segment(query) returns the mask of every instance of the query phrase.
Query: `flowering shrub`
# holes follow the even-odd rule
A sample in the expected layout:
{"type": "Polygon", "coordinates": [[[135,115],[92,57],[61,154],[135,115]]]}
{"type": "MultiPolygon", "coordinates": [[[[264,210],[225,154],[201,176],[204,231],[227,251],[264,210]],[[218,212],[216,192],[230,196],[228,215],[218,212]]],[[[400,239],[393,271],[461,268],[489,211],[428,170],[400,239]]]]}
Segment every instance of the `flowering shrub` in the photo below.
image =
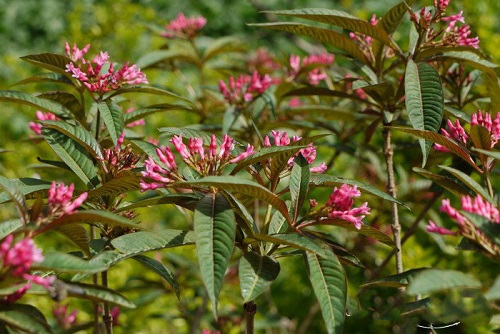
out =
{"type": "Polygon", "coordinates": [[[264,48],[250,53],[238,39],[227,37],[215,39],[202,35],[207,19],[179,14],[159,34],[165,48],[145,54],[135,65],[112,63],[107,51],[86,59],[90,46],[64,45],[65,54],[37,54],[22,58],[51,72],[24,81],[48,83],[36,97],[21,91],[0,91],[0,100],[34,106],[36,121],[26,126],[38,135],[29,137],[34,144],[45,143],[54,153],[40,152],[41,172],[32,178],[9,179],[0,176],[1,204],[10,202],[17,212],[0,225],[1,292],[0,330],[45,333],[91,329],[96,333],[112,333],[115,326],[126,328],[133,318],[127,310],[161,302],[159,296],[177,296],[177,310],[155,310],[155,320],[168,321],[174,331],[217,333],[244,326],[253,334],[255,316],[281,331],[348,333],[360,323],[373,321],[381,332],[414,332],[418,327],[433,331],[441,326],[490,330],[499,286],[488,276],[484,282],[456,270],[431,269],[422,255],[418,267],[404,270],[405,259],[417,256],[403,244],[415,234],[433,251],[453,237],[462,237],[458,248],[475,250],[497,264],[500,256],[498,234],[499,218],[495,176],[500,125],[496,66],[478,53],[479,39],[473,36],[461,13],[445,16],[450,1],[435,1],[433,7],[412,11],[413,0],[399,3],[382,16],[364,20],[338,10],[312,9],[276,11],[271,14],[306,19],[315,24],[280,21],[255,25],[300,35],[333,45],[340,53],[290,54],[280,58],[264,48]],[[305,318],[280,313],[269,291],[292,298],[293,305],[313,305],[305,318]],[[51,321],[47,321],[24,294],[45,293],[56,302],[51,321]],[[65,237],[56,251],[42,251],[33,244],[33,237],[50,245],[53,231],[65,237]],[[394,34],[407,13],[412,26],[408,43],[401,40],[402,33],[394,34]],[[145,274],[134,266],[130,275],[119,263],[133,260],[152,273],[145,274]],[[164,205],[169,207],[151,222],[150,208],[164,205]],[[189,126],[179,127],[174,113],[185,113],[189,126]],[[79,299],[82,306],[70,312],[66,298],[79,299]],[[298,293],[306,279],[315,296],[298,293]],[[448,230],[439,217],[451,218],[457,226],[448,230]],[[479,71],[489,87],[477,90],[479,71]],[[434,204],[446,190],[445,198],[438,213],[434,204]],[[296,275],[289,275],[290,266],[303,265],[296,275]],[[119,270],[125,284],[110,279],[119,270]],[[317,22],[335,25],[334,29],[316,26],[317,22]],[[456,209],[453,196],[461,199],[461,209],[456,209]],[[159,138],[147,132],[159,126],[159,138]],[[235,295],[231,285],[239,285],[241,294],[235,295]],[[389,317],[392,325],[380,324],[383,317],[389,317]],[[395,257],[395,270],[385,267],[395,257]],[[322,323],[311,320],[321,312],[322,323]],[[427,227],[418,228],[421,221],[429,221],[427,227]],[[167,112],[167,117],[149,117],[167,112]],[[45,289],[31,288],[33,282],[45,289]],[[182,252],[170,251],[182,246],[182,252]]]}

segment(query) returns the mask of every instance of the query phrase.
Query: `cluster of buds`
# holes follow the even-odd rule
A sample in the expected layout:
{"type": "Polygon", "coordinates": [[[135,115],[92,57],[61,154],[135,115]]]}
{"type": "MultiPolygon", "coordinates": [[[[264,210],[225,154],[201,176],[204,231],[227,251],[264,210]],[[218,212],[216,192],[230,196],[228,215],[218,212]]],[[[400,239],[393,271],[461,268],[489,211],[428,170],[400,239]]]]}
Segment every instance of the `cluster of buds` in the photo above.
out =
{"type": "Polygon", "coordinates": [[[318,85],[322,81],[327,79],[327,75],[324,69],[332,65],[334,61],[334,54],[321,53],[323,54],[311,55],[307,56],[302,59],[302,63],[300,56],[296,55],[290,55],[290,66],[289,75],[292,81],[293,80],[297,79],[301,74],[305,75],[309,84],[314,85],[318,85]]]}
{"type": "Polygon", "coordinates": [[[55,181],[53,181],[50,188],[48,192],[48,200],[47,217],[49,216],[53,218],[71,214],[76,211],[76,209],[80,207],[86,199],[88,194],[85,192],[82,193],[72,201],[74,190],[74,184],[72,183],[68,186],[61,184],[57,185],[55,181]]]}
{"type": "MultiPolygon", "coordinates": [[[[288,137],[287,132],[281,131],[271,131],[275,147],[276,146],[288,146],[292,142],[300,141],[301,137],[297,136],[288,137]]],[[[291,157],[288,161],[288,165],[290,169],[293,167],[294,160],[296,155],[301,154],[306,160],[310,165],[314,162],[316,158],[316,148],[311,142],[307,147],[300,150],[295,156],[291,157]]],[[[313,167],[310,169],[312,173],[321,173],[325,172],[327,168],[326,164],[322,163],[319,166],[313,167]]],[[[271,142],[269,136],[265,135],[263,143],[264,147],[272,147],[271,142]]]]}
{"type": "Polygon", "coordinates": [[[125,85],[148,84],[146,77],[136,65],[130,66],[128,62],[123,65],[118,71],[115,71],[114,64],[109,61],[109,56],[107,52],[101,52],[90,61],[86,60],[84,56],[88,51],[90,45],[85,46],[81,51],[75,44],[71,49],[67,41],[65,47],[66,55],[71,59],[70,63],[66,65],[66,71],[83,84],[89,91],[97,93],[101,96],[109,91],[118,89],[125,85]]]}
{"type": "Polygon", "coordinates": [[[193,39],[198,33],[205,25],[207,21],[204,17],[200,16],[196,17],[188,18],[181,12],[178,16],[167,25],[165,26],[166,32],[160,34],[164,37],[171,39],[176,38],[189,39],[193,39]]]}
{"type": "Polygon", "coordinates": [[[33,264],[41,262],[44,260],[41,250],[35,245],[32,239],[26,238],[18,242],[13,244],[14,236],[11,234],[4,238],[4,239],[0,245],[0,260],[2,264],[0,273],[1,273],[0,281],[7,277],[11,277],[28,281],[28,283],[23,284],[16,292],[3,298],[3,302],[8,303],[13,303],[23,296],[27,290],[31,287],[31,282],[42,286],[48,289],[53,283],[55,279],[55,276],[44,277],[30,274],[29,271],[33,264]]]}
{"type": "Polygon", "coordinates": [[[253,100],[257,96],[263,93],[274,83],[269,75],[261,75],[255,70],[252,75],[241,75],[236,78],[230,76],[228,85],[222,80],[219,81],[219,88],[225,100],[231,105],[241,106],[253,100]]]}
{"type": "Polygon", "coordinates": [[[129,144],[122,148],[125,133],[123,132],[120,136],[117,141],[117,145],[112,148],[103,150],[103,160],[106,172],[108,176],[116,177],[119,173],[125,170],[129,170],[136,167],[137,162],[140,160],[140,156],[134,153],[132,148],[130,144],[129,144]]]}
{"type": "MultiPolygon", "coordinates": [[[[37,110],[35,114],[36,114],[36,116],[37,120],[42,121],[48,120],[51,121],[59,120],[59,119],[55,114],[48,112],[45,113],[39,110],[37,110]]],[[[38,135],[41,135],[42,125],[39,123],[33,122],[29,122],[29,128],[38,135]]]]}
{"type": "Polygon", "coordinates": [[[78,311],[76,309],[70,312],[69,313],[68,304],[64,305],[62,304],[58,304],[53,308],[52,312],[55,318],[57,323],[62,329],[67,330],[71,328],[72,326],[76,324],[78,311]]]}
{"type": "MultiPolygon", "coordinates": [[[[235,157],[231,153],[234,147],[234,141],[227,133],[223,138],[222,142],[218,148],[216,135],[212,135],[209,145],[204,145],[202,138],[190,138],[187,147],[183,142],[182,136],[174,136],[170,141],[186,165],[192,168],[199,174],[203,176],[214,175],[220,175],[227,164],[235,163],[255,153],[252,145],[248,145],[246,150],[235,157]]],[[[144,178],[141,182],[141,187],[143,191],[148,190],[152,190],[163,187],[178,180],[182,180],[182,176],[179,173],[174,154],[169,145],[155,149],[160,163],[159,165],[153,158],[149,157],[144,164],[145,170],[141,173],[144,178]]]]}
{"type": "MultiPolygon", "coordinates": [[[[475,125],[484,127],[490,133],[491,147],[492,148],[497,144],[500,139],[500,112],[493,118],[490,113],[486,112],[483,114],[481,110],[479,110],[471,116],[471,126],[475,125]]],[[[447,122],[448,131],[442,127],[441,132],[444,136],[453,140],[464,146],[466,146],[468,142],[469,136],[458,119],[454,123],[449,120],[447,122]]],[[[445,147],[435,143],[434,148],[439,151],[448,152],[449,150],[445,147]]]]}

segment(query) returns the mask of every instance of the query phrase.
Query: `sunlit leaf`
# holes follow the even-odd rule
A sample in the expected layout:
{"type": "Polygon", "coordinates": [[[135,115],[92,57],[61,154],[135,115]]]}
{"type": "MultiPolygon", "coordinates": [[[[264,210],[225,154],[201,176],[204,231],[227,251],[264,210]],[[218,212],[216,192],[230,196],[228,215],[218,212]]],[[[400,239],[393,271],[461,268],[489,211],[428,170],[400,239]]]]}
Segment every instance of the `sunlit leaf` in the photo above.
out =
{"type": "Polygon", "coordinates": [[[66,253],[60,252],[44,252],[44,260],[40,263],[36,263],[32,266],[33,269],[48,270],[53,270],[59,272],[65,272],[76,273],[80,272],[93,273],[100,272],[106,270],[107,268],[98,264],[97,265],[84,260],[83,259],[66,253]]]}
{"type": "Polygon", "coordinates": [[[90,253],[89,245],[90,241],[87,229],[81,225],[77,224],[64,224],[66,225],[61,225],[55,230],[62,234],[85,252],[88,256],[90,253]]]}
{"type": "Polygon", "coordinates": [[[144,207],[148,207],[165,204],[173,204],[192,209],[193,210],[198,200],[200,199],[199,196],[193,193],[173,193],[157,197],[140,200],[131,204],[126,205],[117,209],[117,213],[118,212],[144,207]]]}
{"type": "Polygon", "coordinates": [[[160,262],[156,260],[146,256],[140,255],[136,255],[131,258],[133,259],[144,265],[144,266],[158,274],[159,276],[169,283],[169,284],[173,289],[176,295],[177,299],[181,300],[180,299],[180,291],[179,286],[175,277],[173,273],[165,266],[160,262]]]}
{"type": "Polygon", "coordinates": [[[117,90],[112,93],[109,98],[122,94],[129,93],[136,93],[149,94],[170,97],[190,102],[189,100],[181,96],[167,90],[151,86],[130,86],[128,87],[124,87],[117,90]]]}
{"type": "Polygon", "coordinates": [[[317,238],[318,242],[309,237],[296,233],[282,233],[280,234],[257,234],[248,238],[248,239],[252,239],[269,242],[275,245],[285,245],[296,249],[310,252],[314,252],[322,256],[328,256],[329,247],[318,239],[317,238]]]}
{"type": "Polygon", "coordinates": [[[14,102],[31,106],[46,112],[50,112],[55,114],[59,116],[71,115],[71,111],[65,107],[59,104],[45,99],[32,96],[26,93],[17,91],[9,90],[0,91],[0,101],[10,102],[14,102]]]}
{"type": "Polygon", "coordinates": [[[471,125],[469,133],[470,133],[470,137],[473,143],[475,148],[481,149],[483,150],[487,150],[491,149],[491,135],[489,131],[484,127],[479,125],[471,125]]]}
{"type": "Polygon", "coordinates": [[[254,154],[241,161],[236,164],[235,168],[231,171],[231,175],[235,174],[239,171],[248,166],[259,162],[265,160],[273,158],[278,158],[278,156],[283,155],[285,160],[288,161],[289,158],[298,152],[298,151],[307,146],[273,146],[271,147],[264,147],[254,154]]]}
{"type": "Polygon", "coordinates": [[[254,252],[249,252],[244,254],[244,256],[240,258],[238,274],[239,272],[241,293],[244,300],[246,302],[253,300],[259,296],[265,289],[268,286],[276,279],[280,271],[280,264],[268,256],[258,254],[254,252]]]}
{"type": "Polygon", "coordinates": [[[407,11],[409,6],[411,6],[416,0],[407,0],[397,4],[394,6],[382,16],[377,25],[379,27],[384,30],[387,34],[391,35],[399,26],[407,11]]]}
{"type": "Polygon", "coordinates": [[[435,292],[457,288],[473,288],[478,289],[482,286],[479,280],[459,271],[453,270],[431,269],[427,269],[420,272],[408,286],[407,293],[411,295],[427,294],[435,292]]]}
{"type": "Polygon", "coordinates": [[[67,85],[74,86],[72,81],[65,75],[60,74],[51,72],[47,72],[49,73],[40,73],[20,81],[13,85],[14,86],[27,84],[34,83],[50,82],[63,84],[67,85]]]}
{"type": "Polygon", "coordinates": [[[130,191],[137,190],[141,189],[139,185],[142,178],[140,174],[132,171],[126,171],[121,173],[107,182],[96,188],[88,192],[88,197],[90,198],[94,197],[124,194],[130,191]]]}
{"type": "Polygon", "coordinates": [[[185,105],[179,104],[159,104],[157,105],[149,106],[144,108],[138,109],[124,115],[125,123],[126,124],[133,122],[148,116],[162,112],[173,111],[177,110],[182,111],[194,111],[191,107],[185,105]]]}
{"type": "Polygon", "coordinates": [[[128,234],[121,236],[112,240],[111,244],[119,251],[126,254],[136,254],[165,248],[182,246],[192,244],[195,242],[194,233],[189,231],[165,229],[153,232],[142,231],[128,234]]]}

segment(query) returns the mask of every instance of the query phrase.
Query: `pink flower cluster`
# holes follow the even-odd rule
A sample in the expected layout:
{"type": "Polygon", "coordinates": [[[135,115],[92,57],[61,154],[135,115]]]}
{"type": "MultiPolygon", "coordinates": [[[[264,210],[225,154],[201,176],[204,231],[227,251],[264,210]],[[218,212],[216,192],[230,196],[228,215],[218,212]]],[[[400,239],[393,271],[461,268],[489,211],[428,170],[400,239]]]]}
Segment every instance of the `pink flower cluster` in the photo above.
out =
{"type": "MultiPolygon", "coordinates": [[[[36,118],[41,121],[48,120],[52,121],[56,120],[60,120],[59,119],[55,114],[49,112],[45,113],[37,109],[36,114],[36,118]]],[[[41,135],[42,126],[40,123],[30,122],[29,123],[29,128],[38,135],[41,135]]]]}
{"type": "Polygon", "coordinates": [[[326,204],[329,218],[336,218],[348,221],[354,224],[357,229],[361,229],[362,224],[362,219],[369,213],[370,209],[367,202],[365,202],[359,207],[352,207],[354,203],[354,198],[359,197],[361,194],[356,185],[352,186],[344,184],[339,188],[335,187],[326,204]]]}
{"type": "MultiPolygon", "coordinates": [[[[491,145],[491,149],[497,144],[500,139],[500,113],[498,113],[493,119],[490,113],[486,112],[483,114],[481,110],[477,110],[479,111],[475,113],[471,116],[471,125],[476,125],[484,127],[490,133],[491,145]]],[[[458,120],[456,119],[454,123],[449,120],[447,122],[448,130],[442,128],[441,132],[444,136],[453,140],[465,146],[468,142],[469,136],[458,120]]],[[[434,147],[437,151],[448,152],[449,150],[445,147],[441,145],[435,143],[434,147]]]]}
{"type": "Polygon", "coordinates": [[[71,327],[76,324],[78,311],[76,309],[70,312],[69,312],[68,308],[68,304],[64,305],[62,304],[58,304],[53,308],[52,312],[56,320],[56,321],[61,328],[67,330],[71,327]]]}
{"type": "Polygon", "coordinates": [[[219,88],[225,99],[230,105],[242,105],[251,101],[257,96],[266,91],[274,82],[268,75],[261,75],[255,70],[252,75],[241,75],[236,78],[230,76],[228,85],[222,80],[219,81],[219,88]]]}
{"type": "MultiPolygon", "coordinates": [[[[373,42],[373,38],[371,36],[367,36],[362,34],[351,32],[350,31],[349,35],[352,40],[366,47],[367,47],[371,46],[373,42]]],[[[378,25],[379,19],[377,19],[376,14],[373,14],[369,21],[372,26],[378,25]]]]}
{"type": "Polygon", "coordinates": [[[205,25],[207,21],[204,17],[200,16],[196,17],[188,18],[181,12],[178,16],[167,25],[165,27],[167,31],[161,34],[164,37],[171,39],[176,37],[190,39],[194,38],[198,33],[205,25]]]}
{"type": "Polygon", "coordinates": [[[318,85],[319,83],[327,78],[327,74],[323,69],[332,65],[334,61],[334,55],[332,54],[322,53],[324,54],[311,55],[304,57],[301,62],[300,56],[296,55],[290,55],[290,74],[293,79],[295,79],[301,74],[305,74],[307,78],[308,83],[312,85],[318,85]]]}
{"type": "MultiPolygon", "coordinates": [[[[219,175],[224,167],[229,163],[235,163],[255,153],[253,146],[248,145],[246,150],[237,156],[232,158],[231,152],[234,147],[234,141],[227,133],[223,138],[221,145],[218,148],[216,135],[212,135],[211,140],[208,146],[204,145],[202,138],[190,138],[187,146],[184,144],[182,136],[174,136],[170,141],[185,163],[203,176],[212,175],[219,175]]],[[[143,191],[148,190],[153,190],[162,187],[182,178],[178,172],[178,169],[172,149],[168,146],[156,148],[157,155],[162,165],[158,164],[150,156],[144,163],[145,170],[141,173],[144,178],[140,185],[143,191]]]]}
{"type": "MultiPolygon", "coordinates": [[[[296,136],[288,137],[287,132],[281,131],[277,131],[273,130],[271,133],[274,139],[274,146],[288,146],[292,142],[298,141],[302,137],[296,136]]],[[[316,157],[316,147],[311,143],[305,148],[300,150],[297,154],[301,154],[306,159],[309,164],[311,164],[315,161],[316,157]]],[[[326,164],[322,163],[319,165],[321,166],[311,167],[311,172],[316,173],[321,173],[325,172],[327,168],[326,164]]],[[[266,135],[263,143],[264,147],[271,147],[271,143],[269,137],[266,135]]],[[[295,157],[291,157],[288,162],[288,166],[291,168],[293,165],[295,157]]]]}
{"type": "MultiPolygon", "coordinates": [[[[467,195],[461,198],[461,202],[462,210],[468,212],[482,216],[486,218],[491,222],[496,224],[500,224],[500,214],[498,208],[489,202],[485,201],[482,197],[478,195],[474,199],[467,195]]],[[[455,221],[460,228],[464,227],[466,223],[466,218],[456,209],[451,205],[449,199],[443,199],[440,211],[446,213],[451,219],[455,221]]],[[[457,233],[444,228],[438,227],[431,219],[427,228],[428,233],[429,232],[441,234],[456,235],[457,233]]]]}
{"type": "Polygon", "coordinates": [[[469,46],[478,49],[479,47],[479,38],[477,37],[470,38],[471,31],[469,25],[456,26],[456,22],[466,23],[462,15],[464,11],[461,11],[457,14],[453,15],[440,19],[444,22],[448,22],[448,25],[443,36],[442,41],[444,45],[457,46],[469,46]]]}
{"type": "Polygon", "coordinates": [[[130,66],[128,62],[123,65],[117,72],[113,63],[109,62],[109,56],[107,52],[101,52],[90,61],[86,60],[84,56],[87,52],[90,46],[89,44],[80,50],[75,43],[72,49],[66,41],[65,48],[66,54],[73,61],[66,65],[66,71],[79,81],[90,91],[102,95],[112,90],[118,89],[124,85],[144,84],[148,83],[146,77],[136,65],[130,66]]]}
{"type": "MultiPolygon", "coordinates": [[[[55,280],[55,276],[43,277],[30,274],[29,271],[32,265],[43,261],[44,259],[40,249],[36,247],[32,239],[26,238],[14,244],[13,243],[14,236],[10,233],[3,241],[0,245],[0,261],[2,262],[1,275],[3,278],[9,275],[41,285],[46,288],[49,288],[55,280]]],[[[9,303],[13,303],[23,296],[26,291],[31,287],[31,283],[27,283],[12,294],[4,297],[3,301],[9,303]]]]}
{"type": "Polygon", "coordinates": [[[74,185],[73,183],[68,186],[61,184],[57,185],[55,181],[53,181],[49,190],[48,195],[48,213],[57,216],[68,215],[72,213],[81,206],[88,196],[87,192],[82,193],[78,197],[73,200],[74,185]]]}

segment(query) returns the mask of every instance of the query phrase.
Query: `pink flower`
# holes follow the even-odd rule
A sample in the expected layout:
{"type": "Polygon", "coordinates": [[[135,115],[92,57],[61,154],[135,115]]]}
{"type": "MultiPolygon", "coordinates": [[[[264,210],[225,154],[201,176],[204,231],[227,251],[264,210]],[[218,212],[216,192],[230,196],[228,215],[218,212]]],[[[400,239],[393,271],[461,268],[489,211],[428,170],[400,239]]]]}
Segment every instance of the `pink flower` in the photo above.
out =
{"type": "Polygon", "coordinates": [[[242,105],[253,100],[257,96],[264,92],[273,84],[273,80],[267,75],[261,75],[255,70],[252,75],[240,75],[238,78],[230,77],[228,85],[222,80],[219,81],[219,88],[225,100],[232,105],[242,105]]]}
{"type": "Polygon", "coordinates": [[[369,213],[370,209],[367,202],[363,203],[360,207],[352,208],[354,202],[354,198],[359,197],[361,194],[356,185],[352,186],[344,184],[339,188],[335,187],[326,205],[328,212],[328,217],[341,219],[353,223],[356,229],[361,229],[362,224],[362,219],[369,213]]]}
{"type": "Polygon", "coordinates": [[[444,235],[456,235],[457,233],[445,228],[437,226],[432,220],[429,220],[429,224],[426,228],[426,231],[430,233],[434,233],[444,235]]]}
{"type": "Polygon", "coordinates": [[[234,159],[230,160],[230,163],[235,163],[242,160],[247,158],[255,153],[254,148],[252,145],[248,144],[246,151],[240,154],[236,157],[234,159]]]}
{"type": "Polygon", "coordinates": [[[75,324],[77,319],[76,319],[78,312],[76,309],[68,313],[68,304],[64,305],[62,304],[58,304],[53,308],[52,312],[59,326],[63,329],[68,329],[75,324]]]}
{"type": "MultiPolygon", "coordinates": [[[[447,120],[447,124],[448,126],[449,132],[445,130],[447,129],[442,128],[441,133],[446,137],[456,141],[459,143],[463,144],[465,146],[467,142],[468,138],[468,136],[464,129],[461,125],[459,121],[460,120],[455,120],[455,123],[453,123],[449,120],[447,120]]],[[[449,150],[445,147],[439,144],[435,144],[434,147],[436,150],[444,152],[448,152],[449,150]]]]}
{"type": "Polygon", "coordinates": [[[499,210],[492,204],[490,202],[484,201],[482,197],[478,195],[473,199],[468,195],[462,197],[461,202],[462,206],[462,210],[476,214],[485,217],[490,221],[494,223],[500,223],[500,217],[499,210]]]}
{"type": "MultiPolygon", "coordinates": [[[[37,110],[35,114],[37,119],[41,121],[48,120],[52,121],[59,120],[59,118],[54,114],[49,112],[45,113],[40,111],[41,110],[37,110]]],[[[41,135],[42,125],[38,123],[33,122],[29,122],[29,128],[38,135],[41,135]]]]}
{"type": "Polygon", "coordinates": [[[66,186],[63,184],[58,185],[53,181],[48,193],[48,199],[49,211],[53,214],[57,213],[61,215],[69,214],[73,213],[76,209],[82,205],[88,195],[86,192],[80,194],[77,198],[72,201],[73,194],[74,190],[74,183],[70,184],[70,186],[66,186]]]}
{"type": "Polygon", "coordinates": [[[176,37],[181,38],[191,39],[195,37],[198,33],[205,25],[207,21],[203,16],[194,17],[190,18],[186,18],[182,11],[178,16],[167,25],[165,27],[167,31],[161,34],[164,37],[171,39],[176,37]]]}
{"type": "Polygon", "coordinates": [[[441,20],[445,22],[449,22],[448,25],[448,26],[445,31],[448,32],[452,30],[457,22],[465,23],[464,17],[462,16],[463,12],[464,11],[461,11],[457,14],[446,17],[441,18],[441,20]]]}
{"type": "Polygon", "coordinates": [[[326,79],[327,75],[323,68],[328,67],[334,62],[334,55],[332,54],[323,53],[323,54],[305,56],[301,65],[301,60],[300,56],[296,55],[291,55],[289,60],[290,66],[290,75],[292,79],[296,79],[299,75],[304,74],[306,75],[308,83],[312,85],[318,85],[321,81],[326,79]]]}
{"type": "Polygon", "coordinates": [[[480,109],[479,111],[471,116],[471,125],[479,125],[484,127],[490,132],[491,144],[493,148],[500,139],[500,113],[496,113],[495,119],[492,119],[491,113],[485,112],[484,117],[480,109]]]}
{"type": "Polygon", "coordinates": [[[110,314],[111,318],[112,316],[113,326],[120,326],[119,317],[121,312],[119,307],[118,306],[114,306],[111,311],[110,314]]]}

